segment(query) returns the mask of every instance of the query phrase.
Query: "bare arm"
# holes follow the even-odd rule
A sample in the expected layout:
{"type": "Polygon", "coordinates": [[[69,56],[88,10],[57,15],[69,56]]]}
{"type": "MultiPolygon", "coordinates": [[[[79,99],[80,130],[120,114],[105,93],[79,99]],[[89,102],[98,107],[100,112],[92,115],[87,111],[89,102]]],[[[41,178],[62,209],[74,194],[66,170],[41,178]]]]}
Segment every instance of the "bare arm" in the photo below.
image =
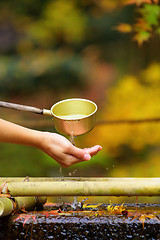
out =
{"type": "Polygon", "coordinates": [[[0,119],[0,142],[12,143],[26,145],[38,148],[45,152],[47,154],[55,160],[63,167],[67,167],[79,162],[84,161],[89,161],[92,156],[96,154],[102,149],[101,146],[97,145],[91,148],[81,149],[74,146],[64,137],[58,134],[54,133],[43,132],[30,129],[14,124],[4,120],[0,119]]]}

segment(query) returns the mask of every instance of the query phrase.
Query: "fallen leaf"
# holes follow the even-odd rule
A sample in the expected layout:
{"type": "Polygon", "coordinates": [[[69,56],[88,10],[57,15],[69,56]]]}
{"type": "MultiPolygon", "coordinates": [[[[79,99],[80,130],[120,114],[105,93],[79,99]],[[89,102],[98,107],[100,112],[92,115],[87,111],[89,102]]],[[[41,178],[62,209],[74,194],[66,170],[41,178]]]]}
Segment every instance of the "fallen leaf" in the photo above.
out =
{"type": "Polygon", "coordinates": [[[24,218],[23,224],[23,228],[24,226],[29,219],[31,218],[35,221],[33,222],[36,222],[36,215],[34,214],[35,215],[31,214],[20,214],[18,217],[13,220],[13,222],[17,221],[18,220],[23,220],[24,218]]]}
{"type": "Polygon", "coordinates": [[[123,206],[125,204],[123,203],[119,206],[113,206],[110,202],[110,204],[107,208],[108,212],[112,214],[123,214],[121,213],[125,211],[125,209],[123,206]]]}

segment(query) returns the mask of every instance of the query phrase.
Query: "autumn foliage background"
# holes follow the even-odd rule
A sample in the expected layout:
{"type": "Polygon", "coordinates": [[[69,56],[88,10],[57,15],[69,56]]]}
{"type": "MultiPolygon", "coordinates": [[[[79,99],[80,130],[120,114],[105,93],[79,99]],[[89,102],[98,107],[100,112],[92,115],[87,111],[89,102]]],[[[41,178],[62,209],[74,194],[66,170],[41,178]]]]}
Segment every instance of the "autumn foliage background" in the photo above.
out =
{"type": "MultiPolygon", "coordinates": [[[[49,108],[56,102],[63,99],[75,97],[82,97],[95,101],[99,108],[97,115],[97,123],[94,129],[89,133],[76,138],[76,145],[83,148],[98,144],[102,145],[103,150],[89,162],[81,163],[67,169],[63,169],[63,176],[149,177],[159,177],[160,165],[160,122],[152,122],[123,124],[106,123],[106,121],[150,119],[160,117],[160,56],[159,51],[160,41],[159,37],[160,31],[160,8],[159,1],[124,1],[68,0],[62,0],[30,1],[26,0],[16,1],[7,0],[0,2],[0,90],[1,100],[43,108],[49,108]]],[[[28,147],[9,144],[0,144],[1,159],[0,176],[60,176],[59,165],[39,150],[28,147]]],[[[0,108],[1,118],[26,126],[43,131],[55,131],[52,119],[28,113],[14,111],[0,108]]]]}

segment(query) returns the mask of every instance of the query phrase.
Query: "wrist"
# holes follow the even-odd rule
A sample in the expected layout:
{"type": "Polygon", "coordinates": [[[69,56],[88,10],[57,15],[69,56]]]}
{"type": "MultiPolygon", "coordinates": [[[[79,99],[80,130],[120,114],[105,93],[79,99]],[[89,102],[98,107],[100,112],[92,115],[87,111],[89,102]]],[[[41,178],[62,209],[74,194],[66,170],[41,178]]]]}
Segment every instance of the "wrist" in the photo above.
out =
{"type": "Polygon", "coordinates": [[[33,133],[31,143],[32,141],[33,146],[42,150],[43,149],[43,145],[45,140],[45,132],[44,132],[33,130],[34,132],[33,133]]]}
{"type": "Polygon", "coordinates": [[[36,147],[44,151],[45,151],[47,145],[49,145],[49,138],[50,140],[49,135],[51,133],[47,132],[37,131],[36,140],[35,145],[36,143],[35,147],[36,147]]]}

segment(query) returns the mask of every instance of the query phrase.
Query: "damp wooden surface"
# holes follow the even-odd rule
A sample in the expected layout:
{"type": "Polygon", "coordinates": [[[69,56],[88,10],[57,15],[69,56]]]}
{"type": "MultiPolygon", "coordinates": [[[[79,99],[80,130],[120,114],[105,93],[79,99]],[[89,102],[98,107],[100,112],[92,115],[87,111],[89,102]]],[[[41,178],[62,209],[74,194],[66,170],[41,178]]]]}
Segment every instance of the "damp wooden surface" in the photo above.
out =
{"type": "MultiPolygon", "coordinates": [[[[130,211],[137,214],[143,214],[154,213],[157,218],[145,218],[144,226],[138,217],[135,218],[131,217],[124,216],[121,214],[117,215],[113,214],[109,214],[107,211],[103,210],[103,213],[100,209],[98,216],[98,211],[84,211],[68,213],[62,212],[58,217],[53,214],[48,216],[43,213],[45,212],[31,212],[29,217],[24,225],[24,219],[20,218],[14,221],[19,215],[14,215],[0,219],[0,228],[2,229],[0,232],[0,239],[10,240],[11,239],[15,239],[19,240],[26,239],[40,239],[59,239],[57,240],[66,239],[74,239],[78,240],[85,239],[115,239],[122,240],[133,239],[137,240],[144,239],[151,239],[153,240],[160,239],[160,223],[159,219],[160,215],[160,204],[147,205],[143,204],[133,205],[129,205],[125,205],[126,210],[130,211]]],[[[104,209],[108,206],[103,205],[104,209]]]]}

